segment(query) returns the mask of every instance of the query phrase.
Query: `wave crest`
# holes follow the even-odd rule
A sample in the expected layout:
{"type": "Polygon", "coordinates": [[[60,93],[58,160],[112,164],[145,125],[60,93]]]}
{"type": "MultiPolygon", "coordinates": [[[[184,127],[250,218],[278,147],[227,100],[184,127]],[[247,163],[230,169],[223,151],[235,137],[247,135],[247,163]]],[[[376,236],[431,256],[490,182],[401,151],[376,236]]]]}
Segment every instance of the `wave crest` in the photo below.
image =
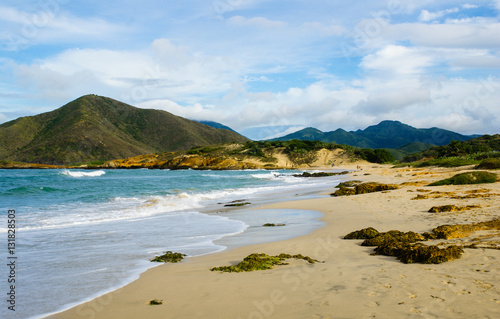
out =
{"type": "Polygon", "coordinates": [[[73,177],[78,177],[76,178],[83,177],[98,177],[103,175],[107,173],[106,172],[102,170],[88,172],[76,171],[65,170],[60,174],[73,177]]]}

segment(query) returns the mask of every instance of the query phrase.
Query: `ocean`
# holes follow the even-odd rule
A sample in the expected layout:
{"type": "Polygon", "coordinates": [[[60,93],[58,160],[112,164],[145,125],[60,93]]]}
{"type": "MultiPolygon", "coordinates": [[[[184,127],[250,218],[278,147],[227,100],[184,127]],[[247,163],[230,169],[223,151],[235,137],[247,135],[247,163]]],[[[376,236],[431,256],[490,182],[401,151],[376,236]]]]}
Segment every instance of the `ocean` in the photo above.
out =
{"type": "Polygon", "coordinates": [[[306,234],[322,226],[321,214],[317,211],[252,209],[256,205],[277,201],[320,196],[314,192],[337,185],[343,177],[305,178],[293,177],[298,171],[276,171],[254,170],[235,171],[155,170],[42,170],[31,169],[27,170],[0,170],[0,233],[1,251],[0,292],[3,296],[0,309],[0,318],[39,318],[71,307],[123,286],[138,278],[141,273],[157,264],[148,260],[168,250],[195,256],[216,252],[235,246],[281,240],[306,234]],[[243,201],[253,203],[248,208],[230,209],[224,205],[234,201],[243,201]],[[261,227],[265,223],[285,223],[285,227],[261,227]]]}

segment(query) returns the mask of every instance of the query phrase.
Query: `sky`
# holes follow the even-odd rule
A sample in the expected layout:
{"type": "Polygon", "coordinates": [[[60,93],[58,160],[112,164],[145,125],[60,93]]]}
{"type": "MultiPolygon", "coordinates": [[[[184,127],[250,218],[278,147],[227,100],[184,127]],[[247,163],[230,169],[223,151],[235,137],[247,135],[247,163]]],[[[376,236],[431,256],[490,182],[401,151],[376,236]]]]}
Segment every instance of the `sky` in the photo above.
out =
{"type": "Polygon", "coordinates": [[[338,0],[140,0],[105,1],[51,0],[5,0],[0,5],[0,123],[53,110],[83,95],[96,94],[113,98],[140,108],[161,109],[186,118],[220,122],[240,132],[251,132],[253,139],[262,139],[308,127],[329,131],[341,128],[348,130],[362,129],[385,120],[396,120],[420,128],[438,127],[465,134],[500,134],[500,0],[437,1],[427,0],[342,1],[338,0]]]}

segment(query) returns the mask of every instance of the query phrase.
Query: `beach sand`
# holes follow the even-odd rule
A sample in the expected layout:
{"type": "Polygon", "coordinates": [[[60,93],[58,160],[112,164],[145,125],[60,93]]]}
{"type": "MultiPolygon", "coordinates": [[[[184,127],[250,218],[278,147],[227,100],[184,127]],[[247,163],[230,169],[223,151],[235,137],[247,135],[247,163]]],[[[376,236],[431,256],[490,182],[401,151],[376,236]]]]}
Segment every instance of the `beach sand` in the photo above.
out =
{"type": "MultiPolygon", "coordinates": [[[[500,318],[500,249],[466,249],[460,259],[438,264],[405,264],[392,257],[370,255],[374,248],[361,246],[362,240],[343,240],[343,236],[350,232],[371,226],[380,231],[399,230],[403,231],[428,232],[439,225],[485,221],[500,217],[500,183],[475,185],[430,187],[425,185],[429,182],[449,177],[464,169],[427,168],[423,169],[401,168],[372,164],[363,166],[363,170],[350,173],[348,178],[386,183],[403,184],[396,190],[359,195],[302,200],[272,204],[263,208],[304,209],[322,211],[325,226],[307,235],[284,241],[235,248],[214,254],[190,258],[176,264],[165,264],[149,270],[138,279],[127,286],[61,313],[50,318],[242,318],[492,318],[500,318]],[[288,265],[277,266],[273,269],[243,273],[210,272],[211,267],[236,264],[252,252],[273,255],[284,253],[305,255],[325,262],[310,264],[302,260],[288,260],[288,265]],[[432,214],[427,212],[433,205],[481,205],[468,211],[432,214]],[[470,195],[475,189],[489,197],[459,199],[450,194],[431,194],[445,197],[413,200],[417,195],[429,195],[431,191],[450,192],[461,196],[470,195]],[[154,299],[163,300],[163,305],[151,306],[148,302],[154,299]]],[[[495,236],[484,240],[500,240],[499,230],[495,236]]],[[[450,241],[465,242],[470,238],[450,241]]],[[[487,235],[483,232],[472,237],[487,235]]]]}

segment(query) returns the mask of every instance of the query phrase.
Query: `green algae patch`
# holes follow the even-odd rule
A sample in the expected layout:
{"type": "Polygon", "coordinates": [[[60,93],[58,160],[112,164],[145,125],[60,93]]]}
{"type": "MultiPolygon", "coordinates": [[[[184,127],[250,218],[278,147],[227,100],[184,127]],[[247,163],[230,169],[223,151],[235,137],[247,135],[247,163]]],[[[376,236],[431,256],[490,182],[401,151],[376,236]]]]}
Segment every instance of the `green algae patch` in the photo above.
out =
{"type": "Polygon", "coordinates": [[[385,184],[373,182],[369,182],[371,183],[364,183],[360,184],[355,187],[356,193],[357,194],[361,194],[391,190],[397,189],[400,188],[396,185],[392,184],[385,184]]]}
{"type": "Polygon", "coordinates": [[[404,232],[396,230],[391,230],[391,231],[380,233],[372,238],[365,239],[361,245],[364,246],[377,246],[390,244],[395,243],[414,243],[418,241],[426,241],[425,237],[417,233],[411,231],[407,232],[404,232]]]}
{"type": "Polygon", "coordinates": [[[235,203],[225,204],[224,207],[240,207],[252,204],[249,202],[241,202],[239,203],[235,203]]]}
{"type": "Polygon", "coordinates": [[[347,186],[349,184],[340,183],[342,184],[337,185],[338,190],[331,194],[331,196],[345,196],[362,194],[392,190],[400,188],[396,185],[392,184],[385,184],[372,182],[357,184],[353,187],[347,186]]]}
{"type": "Polygon", "coordinates": [[[445,205],[441,206],[434,206],[430,208],[428,212],[432,213],[449,212],[456,212],[468,210],[480,207],[479,205],[469,205],[464,207],[460,206],[450,205],[445,205]]]}
{"type": "Polygon", "coordinates": [[[310,263],[316,263],[320,261],[299,254],[295,255],[285,254],[281,254],[276,256],[272,256],[262,253],[253,253],[242,260],[239,264],[232,266],[227,266],[215,267],[211,269],[211,271],[232,272],[247,272],[261,270],[266,270],[274,268],[274,266],[279,265],[288,265],[285,261],[287,259],[302,259],[310,263]]]}
{"type": "Polygon", "coordinates": [[[161,300],[154,299],[150,301],[149,304],[150,305],[162,305],[163,303],[163,301],[161,300]]]}
{"type": "Polygon", "coordinates": [[[341,175],[345,175],[349,173],[349,171],[344,171],[342,172],[317,172],[313,173],[305,172],[301,174],[295,174],[292,176],[297,177],[325,177],[341,175]]]}
{"type": "Polygon", "coordinates": [[[453,245],[444,248],[440,248],[435,245],[427,245],[419,243],[412,244],[406,243],[393,242],[393,243],[386,244],[379,246],[375,249],[374,255],[381,255],[392,256],[404,263],[438,264],[460,258],[463,253],[463,248],[453,245]]]}
{"type": "Polygon", "coordinates": [[[164,254],[160,256],[157,256],[149,261],[153,262],[157,262],[174,263],[180,262],[186,255],[185,254],[169,251],[168,251],[164,254]]]}
{"type": "Polygon", "coordinates": [[[496,219],[490,221],[468,224],[443,225],[437,227],[432,230],[438,239],[439,238],[445,239],[462,238],[467,237],[471,234],[476,231],[487,230],[500,230],[500,219],[496,219]]]}
{"type": "Polygon", "coordinates": [[[372,227],[368,227],[357,231],[352,232],[343,237],[345,238],[343,239],[370,239],[375,237],[380,234],[377,230],[372,227]]]}
{"type": "Polygon", "coordinates": [[[484,171],[480,171],[476,172],[468,172],[455,175],[453,177],[435,182],[428,185],[429,186],[455,185],[483,184],[484,183],[495,183],[498,178],[497,174],[484,171]]]}
{"type": "Polygon", "coordinates": [[[366,237],[361,246],[376,246],[373,255],[379,255],[392,256],[404,263],[438,264],[460,258],[464,252],[464,248],[481,248],[500,249],[497,242],[490,242],[474,243],[467,245],[448,245],[447,247],[445,242],[438,245],[427,245],[420,242],[424,241],[438,239],[448,239],[469,237],[473,233],[477,231],[494,230],[500,230],[500,219],[493,220],[469,224],[443,225],[434,228],[431,233],[419,234],[411,231],[407,232],[403,232],[396,230],[392,230],[387,232],[379,233],[374,236],[376,230],[371,227],[350,233],[343,238],[348,239],[362,239],[366,237]],[[485,244],[490,246],[479,246],[485,244]]]}

